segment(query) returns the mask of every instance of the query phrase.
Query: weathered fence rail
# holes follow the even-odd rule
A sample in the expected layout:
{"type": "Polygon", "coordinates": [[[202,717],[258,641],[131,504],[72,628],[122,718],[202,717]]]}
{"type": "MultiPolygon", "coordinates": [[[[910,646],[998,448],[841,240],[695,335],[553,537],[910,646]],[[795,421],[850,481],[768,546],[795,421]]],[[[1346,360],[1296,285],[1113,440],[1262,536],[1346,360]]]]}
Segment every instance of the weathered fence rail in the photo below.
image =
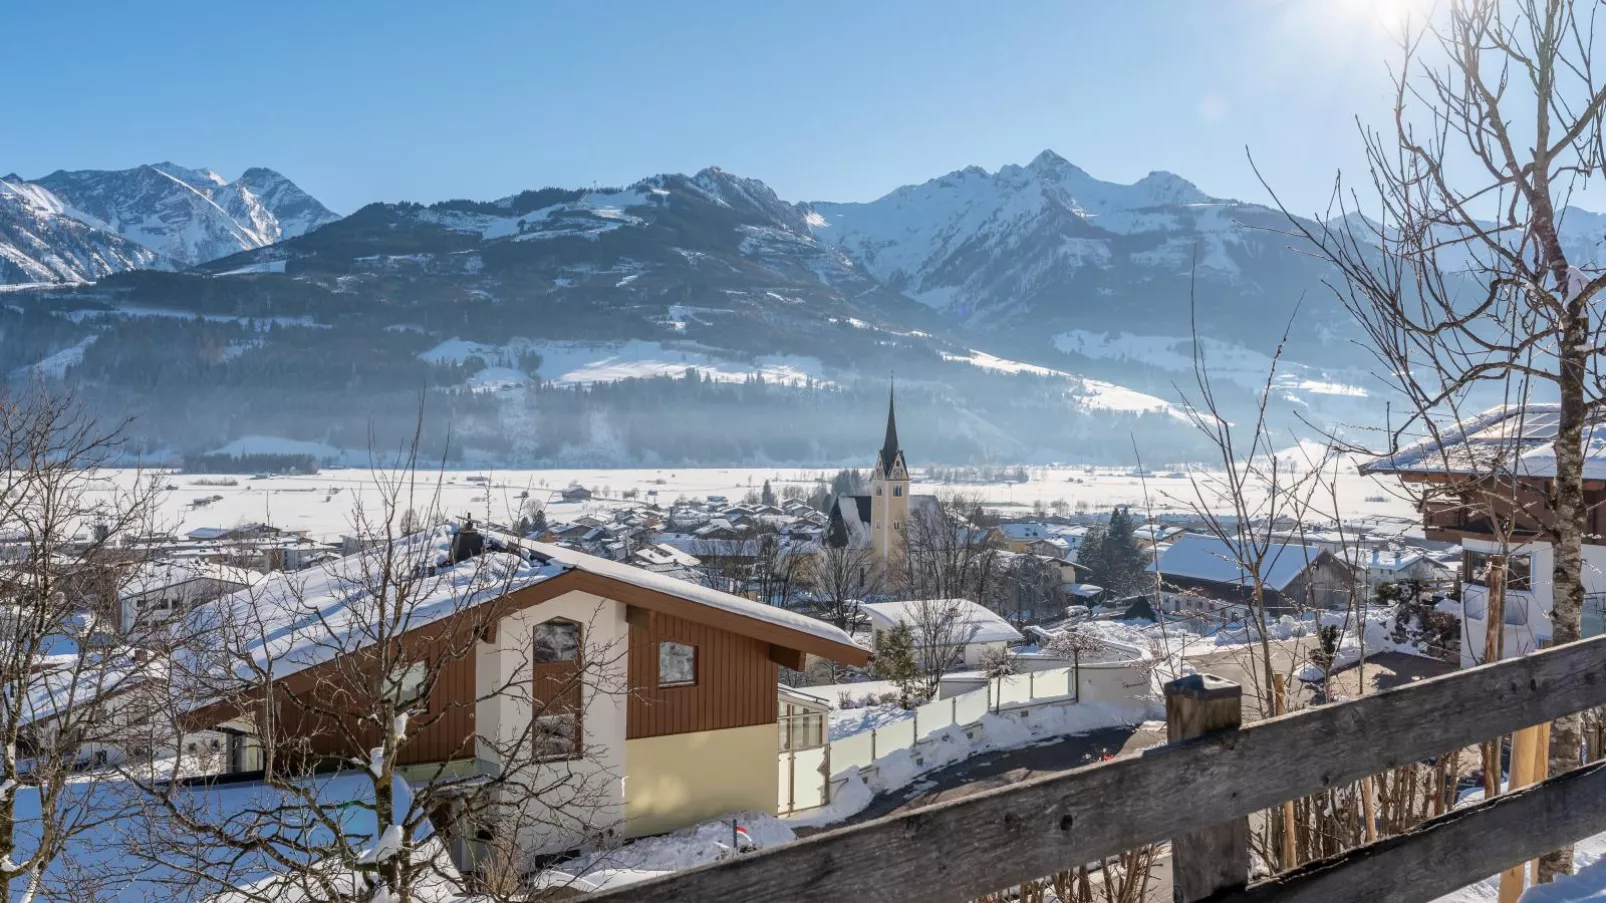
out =
{"type": "MultiPolygon", "coordinates": [[[[1426,680],[1352,701],[1315,708],[1004,787],[597,895],[599,901],[819,900],[892,901],[962,901],[1140,846],[1223,825],[1279,803],[1606,703],[1606,636],[1426,680]]],[[[1212,899],[1428,900],[1447,888],[1473,882],[1544,850],[1606,829],[1606,775],[1593,765],[1498,799],[1442,817],[1409,832],[1246,889],[1224,891],[1212,899]],[[1442,848],[1450,841],[1468,842],[1478,855],[1447,855],[1442,848]],[[1376,862],[1390,863],[1403,875],[1381,880],[1376,862]],[[1496,835],[1493,840],[1471,838],[1481,832],[1496,835]]]]}

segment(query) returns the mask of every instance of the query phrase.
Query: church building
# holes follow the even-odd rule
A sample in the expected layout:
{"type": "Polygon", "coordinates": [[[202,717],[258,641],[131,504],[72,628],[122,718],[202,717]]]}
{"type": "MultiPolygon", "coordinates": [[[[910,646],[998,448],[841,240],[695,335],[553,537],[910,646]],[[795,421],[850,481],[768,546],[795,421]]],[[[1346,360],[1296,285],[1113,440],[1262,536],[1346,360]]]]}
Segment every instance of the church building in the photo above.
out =
{"type": "Polygon", "coordinates": [[[935,495],[911,495],[908,467],[897,437],[894,397],[889,389],[889,403],[885,436],[870,482],[868,494],[839,496],[833,505],[825,542],[834,547],[871,548],[876,564],[884,570],[895,569],[902,561],[907,550],[909,518],[912,510],[918,516],[936,510],[937,500],[935,495]]]}

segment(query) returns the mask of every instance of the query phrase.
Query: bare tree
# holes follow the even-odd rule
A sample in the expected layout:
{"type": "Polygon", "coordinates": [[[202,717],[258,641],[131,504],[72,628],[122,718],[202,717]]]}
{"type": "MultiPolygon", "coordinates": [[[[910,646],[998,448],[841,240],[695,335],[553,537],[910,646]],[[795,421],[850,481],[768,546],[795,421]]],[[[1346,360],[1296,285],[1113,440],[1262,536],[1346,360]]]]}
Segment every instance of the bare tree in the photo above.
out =
{"type": "Polygon", "coordinates": [[[116,615],[122,590],[136,562],[116,541],[148,532],[156,486],[139,478],[120,490],[101,470],[121,451],[122,425],[101,426],[69,396],[35,384],[13,394],[0,390],[0,885],[12,901],[31,901],[41,892],[45,874],[75,837],[116,816],[127,801],[93,791],[104,772],[79,773],[116,751],[118,691],[143,676],[147,664],[137,652],[119,643],[116,615]]]}
{"type": "Polygon", "coordinates": [[[980,510],[980,500],[962,495],[938,497],[934,503],[912,507],[904,526],[905,548],[897,590],[906,599],[967,598],[990,607],[998,605],[1001,586],[1002,561],[989,529],[976,523],[971,513],[980,510]]]}
{"type": "Polygon", "coordinates": [[[439,523],[438,481],[419,480],[412,456],[396,471],[375,470],[382,500],[378,510],[354,509],[352,528],[367,550],[312,571],[280,574],[197,612],[188,622],[187,649],[177,655],[167,725],[179,754],[128,772],[152,798],[177,845],[160,843],[146,852],[170,867],[187,864],[191,880],[214,893],[228,888],[239,899],[277,900],[292,889],[299,899],[414,901],[441,887],[508,900],[536,851],[611,837],[623,815],[612,801],[619,780],[614,753],[594,747],[584,726],[627,693],[622,657],[599,610],[552,612],[547,620],[526,622],[513,593],[554,573],[547,561],[513,535],[478,531],[470,521],[402,534],[409,511],[439,523]],[[184,776],[196,769],[191,744],[219,733],[243,735],[247,771],[259,769],[269,794],[250,819],[219,812],[201,795],[186,792],[184,776]],[[267,859],[277,878],[266,885],[230,889],[231,870],[185,857],[185,850],[223,850],[267,859]],[[366,790],[355,798],[327,798],[328,782],[312,778],[315,768],[333,763],[359,776],[366,790]],[[335,811],[352,805],[371,815],[371,825],[348,825],[335,811]],[[310,820],[320,831],[285,831],[310,820]],[[471,871],[462,879],[453,861],[471,871]]]}
{"type": "Polygon", "coordinates": [[[815,552],[814,561],[809,571],[809,585],[814,595],[817,616],[850,633],[858,620],[861,601],[881,590],[884,578],[870,546],[834,546],[826,543],[815,552]]]}
{"type": "Polygon", "coordinates": [[[923,697],[928,699],[936,695],[943,675],[963,664],[965,646],[974,639],[979,626],[964,617],[964,600],[957,598],[911,600],[905,603],[903,622],[909,626],[914,647],[913,653],[923,681],[923,697]]]}
{"type": "MultiPolygon", "coordinates": [[[[1481,389],[1527,379],[1543,385],[1559,399],[1546,534],[1554,546],[1552,635],[1557,644],[1579,639],[1583,601],[1582,546],[1588,523],[1583,481],[1585,435],[1602,404],[1602,318],[1592,315],[1606,278],[1584,274],[1562,236],[1568,197],[1606,163],[1602,119],[1606,89],[1592,69],[1595,7],[1566,0],[1468,0],[1448,6],[1443,17],[1406,28],[1396,71],[1392,129],[1362,131],[1371,177],[1366,197],[1340,182],[1328,215],[1318,225],[1289,216],[1293,229],[1343,274],[1337,293],[1361,325],[1387,379],[1407,397],[1411,409],[1390,427],[1390,451],[1409,431],[1432,434],[1453,409],[1481,389]]],[[[1554,723],[1550,756],[1552,774],[1580,764],[1580,718],[1573,714],[1554,723]]],[[[1570,847],[1541,860],[1542,882],[1572,869],[1570,847]]]]}

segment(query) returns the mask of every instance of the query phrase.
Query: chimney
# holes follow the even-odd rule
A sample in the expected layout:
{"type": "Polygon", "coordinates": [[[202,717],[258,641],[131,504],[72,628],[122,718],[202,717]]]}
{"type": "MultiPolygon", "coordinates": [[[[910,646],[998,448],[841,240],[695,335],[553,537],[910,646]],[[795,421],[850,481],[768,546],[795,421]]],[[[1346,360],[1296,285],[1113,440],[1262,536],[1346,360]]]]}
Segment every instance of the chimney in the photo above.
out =
{"type": "Polygon", "coordinates": [[[482,554],[484,550],[484,537],[475,528],[471,517],[466,517],[464,523],[452,537],[451,548],[451,563],[455,565],[467,559],[482,554]]]}

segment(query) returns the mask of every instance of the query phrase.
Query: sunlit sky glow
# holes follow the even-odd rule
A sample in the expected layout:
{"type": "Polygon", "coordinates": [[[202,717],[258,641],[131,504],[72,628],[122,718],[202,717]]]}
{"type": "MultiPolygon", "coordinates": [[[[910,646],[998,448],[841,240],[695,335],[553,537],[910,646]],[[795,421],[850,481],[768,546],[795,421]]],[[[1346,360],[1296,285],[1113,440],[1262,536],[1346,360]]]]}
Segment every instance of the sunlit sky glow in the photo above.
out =
{"type": "Polygon", "coordinates": [[[623,184],[656,172],[693,170],[711,164],[765,180],[788,200],[861,200],[971,164],[1023,163],[1047,146],[1101,178],[1130,182],[1157,168],[1177,172],[1214,195],[1266,200],[1244,156],[1249,147],[1264,173],[1298,212],[1323,208],[1335,171],[1361,168],[1354,117],[1384,124],[1391,101],[1385,61],[1395,53],[1386,23],[1427,8],[1425,0],[1214,0],[1210,2],[1067,3],[1050,0],[995,4],[893,0],[807,3],[434,3],[362,0],[257,4],[11,1],[0,77],[11,88],[0,124],[0,171],[36,178],[58,168],[119,168],[167,159],[235,175],[252,164],[278,168],[341,213],[370,201],[493,198],[531,187],[623,184]]]}

